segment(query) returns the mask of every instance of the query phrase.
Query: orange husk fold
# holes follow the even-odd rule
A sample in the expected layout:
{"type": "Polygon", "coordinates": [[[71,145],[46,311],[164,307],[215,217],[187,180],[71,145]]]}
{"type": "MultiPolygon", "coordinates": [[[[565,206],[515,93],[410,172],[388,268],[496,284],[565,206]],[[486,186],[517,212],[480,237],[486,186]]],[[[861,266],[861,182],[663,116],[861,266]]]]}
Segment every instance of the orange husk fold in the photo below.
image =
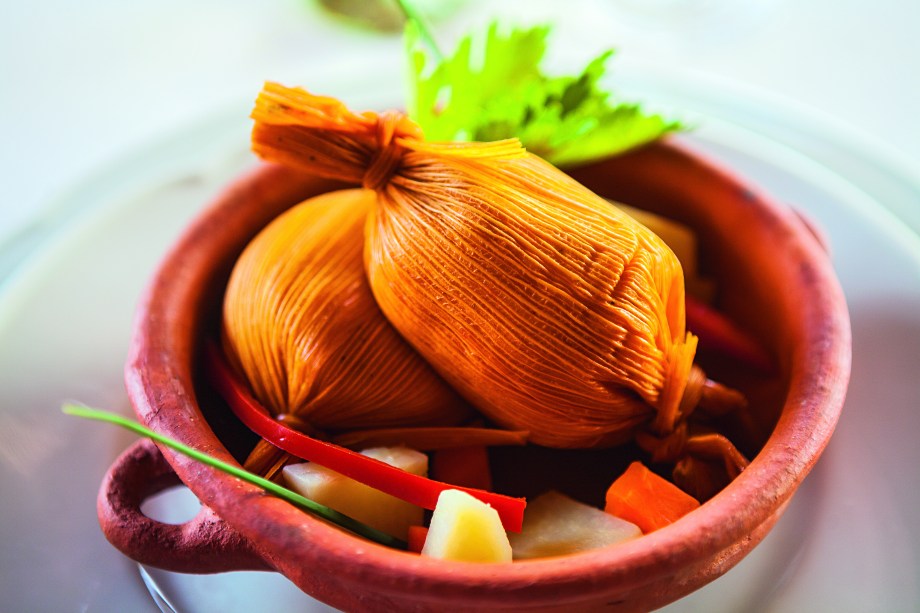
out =
{"type": "Polygon", "coordinates": [[[681,406],[692,367],[697,340],[685,330],[683,273],[675,256],[656,235],[545,161],[526,152],[515,139],[491,143],[427,143],[417,127],[400,113],[355,115],[338,101],[267,83],[254,108],[253,149],[265,159],[304,168],[313,173],[363,184],[378,194],[366,227],[364,261],[372,293],[384,315],[438,373],[489,418],[509,429],[528,430],[531,442],[552,447],[592,447],[622,443],[642,427],[666,435],[681,418],[681,406]]]}
{"type": "Polygon", "coordinates": [[[332,442],[350,448],[360,448],[399,445],[422,451],[449,450],[474,445],[491,446],[524,445],[528,439],[528,432],[519,430],[509,430],[465,425],[458,427],[431,427],[417,426],[398,428],[387,428],[353,431],[343,433],[333,437],[332,442]]]}
{"type": "MultiPolygon", "coordinates": [[[[234,267],[226,290],[223,314],[223,350],[268,412],[297,429],[327,438],[346,436],[355,447],[413,441],[417,448],[449,444],[451,439],[467,439],[520,444],[524,438],[519,434],[457,427],[470,417],[472,410],[394,330],[375,303],[363,270],[364,225],[376,196],[368,190],[342,190],[310,199],[279,216],[250,243],[234,267]]],[[[263,441],[249,457],[247,468],[271,476],[287,461],[287,455],[263,441]]]]}

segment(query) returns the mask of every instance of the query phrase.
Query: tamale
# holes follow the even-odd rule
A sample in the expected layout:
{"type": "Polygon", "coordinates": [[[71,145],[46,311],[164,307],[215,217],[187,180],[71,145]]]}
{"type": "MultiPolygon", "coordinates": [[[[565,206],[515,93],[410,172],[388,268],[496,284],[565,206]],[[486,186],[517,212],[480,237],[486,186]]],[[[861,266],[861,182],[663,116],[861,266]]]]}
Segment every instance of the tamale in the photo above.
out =
{"type": "Polygon", "coordinates": [[[387,319],[441,376],[491,420],[505,427],[526,430],[532,442],[551,447],[578,448],[619,444],[641,431],[666,439],[704,396],[705,377],[691,376],[697,339],[685,329],[683,273],[675,256],[656,235],[556,168],[524,150],[515,139],[489,143],[426,143],[418,127],[399,112],[354,114],[337,100],[267,83],[254,108],[253,149],[265,159],[308,169],[314,173],[360,184],[378,193],[366,227],[364,261],[373,296],[387,319]]]}
{"type": "Polygon", "coordinates": [[[336,432],[409,426],[454,426],[471,416],[469,407],[394,330],[377,307],[366,280],[362,259],[364,226],[376,196],[368,190],[343,190],[311,198],[280,215],[251,241],[234,266],[225,294],[223,314],[223,342],[225,353],[249,384],[255,397],[275,414],[309,432],[332,434],[336,432]]]}

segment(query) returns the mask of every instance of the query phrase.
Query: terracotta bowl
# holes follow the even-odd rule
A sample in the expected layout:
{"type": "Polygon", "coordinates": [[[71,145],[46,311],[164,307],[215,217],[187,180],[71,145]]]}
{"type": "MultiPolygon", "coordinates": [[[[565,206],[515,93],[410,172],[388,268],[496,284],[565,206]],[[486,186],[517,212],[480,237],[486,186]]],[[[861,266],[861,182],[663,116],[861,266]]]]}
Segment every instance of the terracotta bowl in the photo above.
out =
{"type": "MultiPolygon", "coordinates": [[[[695,511],[670,526],[626,544],[576,555],[499,565],[436,561],[368,542],[311,517],[262,491],[146,441],[136,444],[113,465],[99,493],[99,516],[108,539],[128,556],[143,563],[184,572],[214,572],[249,569],[277,570],[315,598],[345,610],[438,611],[459,609],[637,611],[658,608],[689,593],[728,571],[768,533],[827,444],[840,413],[849,376],[851,345],[847,307],[828,258],[819,241],[796,214],[735,177],[674,143],[663,142],[571,173],[601,195],[666,214],[692,226],[701,238],[703,270],[719,282],[718,306],[758,338],[776,359],[779,374],[768,378],[754,376],[707,356],[707,369],[748,393],[760,432],[739,443],[754,459],[740,477],[695,511]],[[203,503],[201,514],[186,524],[172,527],[147,518],[138,510],[142,499],[181,479],[203,503]]],[[[167,255],[147,288],[138,312],[126,373],[127,390],[140,420],[153,429],[226,460],[239,461],[255,441],[201,379],[199,361],[203,340],[217,331],[223,287],[236,257],[256,232],[284,209],[338,185],[277,166],[263,165],[229,185],[189,227],[167,255]]],[[[600,479],[609,481],[634,449],[612,450],[600,479]]],[[[600,463],[575,452],[569,456],[574,466],[600,463]]],[[[510,473],[514,453],[508,452],[496,461],[510,473]]],[[[540,484],[543,475],[534,474],[523,481],[540,484]]],[[[558,455],[546,464],[560,464],[558,455]]]]}

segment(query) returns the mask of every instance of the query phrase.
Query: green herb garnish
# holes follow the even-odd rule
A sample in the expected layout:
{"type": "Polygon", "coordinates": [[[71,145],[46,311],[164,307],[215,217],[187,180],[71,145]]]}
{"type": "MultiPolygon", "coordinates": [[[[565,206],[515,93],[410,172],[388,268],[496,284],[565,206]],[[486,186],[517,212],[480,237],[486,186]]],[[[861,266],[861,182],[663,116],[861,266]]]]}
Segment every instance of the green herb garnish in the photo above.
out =
{"type": "Polygon", "coordinates": [[[557,165],[572,165],[612,155],[649,142],[682,128],[681,124],[658,115],[645,113],[638,104],[619,101],[599,85],[613,51],[606,51],[590,62],[581,74],[575,77],[551,77],[543,74],[539,66],[546,51],[549,27],[543,26],[502,32],[494,21],[488,28],[481,51],[482,63],[473,65],[473,35],[464,36],[452,56],[440,58],[428,30],[409,12],[405,34],[410,74],[408,113],[422,128],[428,141],[457,140],[491,141],[515,137],[530,151],[557,165]]]}
{"type": "Polygon", "coordinates": [[[113,413],[87,407],[70,404],[66,404],[61,408],[65,414],[112,423],[167,446],[195,460],[257,486],[270,493],[316,516],[336,524],[367,539],[395,548],[407,549],[406,542],[353,519],[326,506],[322,505],[276,483],[238,467],[222,461],[147,428],[129,419],[113,413]]]}

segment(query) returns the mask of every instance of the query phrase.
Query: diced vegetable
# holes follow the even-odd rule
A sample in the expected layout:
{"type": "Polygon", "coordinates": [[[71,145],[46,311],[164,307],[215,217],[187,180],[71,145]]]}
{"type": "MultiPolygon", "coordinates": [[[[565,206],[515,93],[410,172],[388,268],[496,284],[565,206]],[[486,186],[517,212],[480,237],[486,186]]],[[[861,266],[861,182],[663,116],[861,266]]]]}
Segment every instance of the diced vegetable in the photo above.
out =
{"type": "MultiPolygon", "coordinates": [[[[316,463],[308,462],[286,466],[282,472],[288,486],[306,497],[384,532],[407,540],[410,526],[422,523],[424,516],[423,509],[351,479],[316,463]]],[[[403,447],[365,449],[362,454],[414,474],[423,476],[427,475],[428,461],[426,454],[403,447]]]]}
{"type": "Polygon", "coordinates": [[[421,553],[428,534],[429,530],[426,526],[418,525],[409,526],[408,533],[408,545],[407,550],[416,553],[421,553]]]}
{"type": "Polygon", "coordinates": [[[641,529],[634,524],[555,491],[550,491],[530,501],[525,512],[524,523],[521,533],[509,535],[514,560],[572,554],[628,541],[643,535],[641,529]]]}
{"type": "Polygon", "coordinates": [[[492,507],[460,490],[445,490],[440,496],[432,516],[427,537],[421,553],[426,556],[441,559],[475,562],[510,562],[512,558],[512,550],[507,536],[497,513],[492,507]]]}
{"type": "Polygon", "coordinates": [[[615,516],[635,524],[646,534],[672,523],[700,506],[698,501],[681,490],[675,485],[646,468],[642,463],[637,461],[632,463],[622,475],[616,479],[607,491],[605,511],[615,516]]]}
{"type": "Polygon", "coordinates": [[[432,456],[431,469],[431,476],[436,480],[459,486],[488,490],[492,489],[492,481],[489,462],[488,451],[484,446],[471,446],[437,450],[432,456]]]}

